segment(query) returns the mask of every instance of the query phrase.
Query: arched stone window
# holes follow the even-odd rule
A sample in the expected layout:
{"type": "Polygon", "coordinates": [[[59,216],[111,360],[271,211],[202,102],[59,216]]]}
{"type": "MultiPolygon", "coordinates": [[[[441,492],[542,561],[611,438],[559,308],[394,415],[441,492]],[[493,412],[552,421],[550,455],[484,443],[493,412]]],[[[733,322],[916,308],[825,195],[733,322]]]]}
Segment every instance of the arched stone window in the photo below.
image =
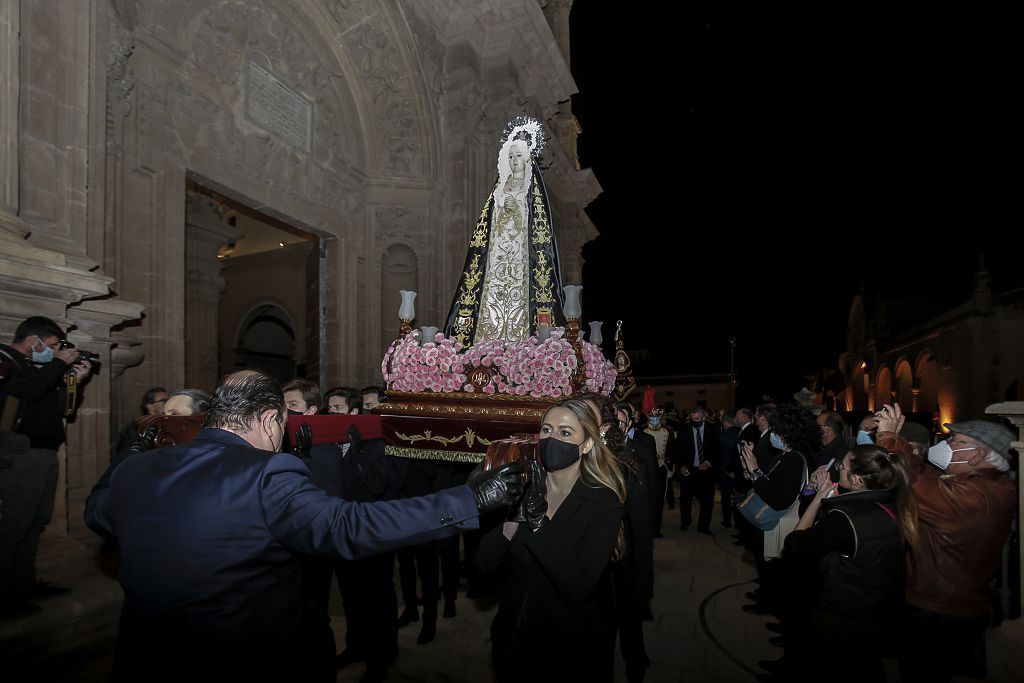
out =
{"type": "Polygon", "coordinates": [[[879,410],[884,405],[892,402],[892,374],[888,367],[884,366],[879,370],[875,388],[875,399],[874,406],[875,410],[879,410]]]}
{"type": "Polygon", "coordinates": [[[869,388],[869,379],[862,362],[853,371],[849,385],[850,389],[850,398],[847,409],[853,411],[870,409],[868,392],[869,388]]]}
{"type": "Polygon", "coordinates": [[[896,398],[905,412],[909,412],[913,410],[914,401],[913,398],[913,373],[909,363],[906,359],[902,359],[896,364],[894,390],[896,394],[896,398]]]}

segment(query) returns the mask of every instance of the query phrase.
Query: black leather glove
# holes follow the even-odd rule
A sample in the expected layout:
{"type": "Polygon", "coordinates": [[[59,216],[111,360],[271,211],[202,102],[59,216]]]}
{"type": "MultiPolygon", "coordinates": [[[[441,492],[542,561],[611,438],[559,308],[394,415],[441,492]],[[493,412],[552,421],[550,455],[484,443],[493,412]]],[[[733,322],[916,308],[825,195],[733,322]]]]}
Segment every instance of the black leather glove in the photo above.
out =
{"type": "Polygon", "coordinates": [[[133,454],[144,452],[153,448],[155,444],[155,440],[159,432],[157,426],[150,426],[143,434],[139,434],[134,437],[125,450],[133,454]]]}
{"type": "Polygon", "coordinates": [[[478,467],[479,472],[475,471],[471,474],[467,482],[473,492],[478,508],[481,514],[497,510],[512,504],[520,497],[523,491],[523,465],[519,462],[513,462],[493,470],[485,471],[478,467]]]}
{"type": "Polygon", "coordinates": [[[523,494],[515,505],[510,509],[508,517],[509,521],[518,522],[534,530],[540,528],[546,521],[547,504],[546,497],[546,473],[537,459],[530,461],[529,479],[523,494]]]}
{"type": "Polygon", "coordinates": [[[308,424],[303,424],[298,427],[295,433],[294,445],[292,451],[293,454],[301,458],[308,458],[312,444],[312,430],[308,424]]]}

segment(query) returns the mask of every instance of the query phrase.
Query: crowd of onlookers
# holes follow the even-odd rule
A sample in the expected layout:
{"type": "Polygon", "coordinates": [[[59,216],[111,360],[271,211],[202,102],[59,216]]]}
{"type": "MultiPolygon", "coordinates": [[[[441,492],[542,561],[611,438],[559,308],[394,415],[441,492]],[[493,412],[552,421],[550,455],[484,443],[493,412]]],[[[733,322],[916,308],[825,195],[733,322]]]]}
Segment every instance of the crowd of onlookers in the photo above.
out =
{"type": "MultiPolygon", "coordinates": [[[[1005,548],[1010,544],[1017,499],[1010,429],[985,419],[943,425],[945,435],[935,439],[927,426],[907,420],[897,403],[864,416],[812,410],[800,405],[764,403],[755,409],[713,414],[699,407],[668,427],[663,459],[669,471],[665,505],[673,506],[673,479],[678,482],[682,530],[690,526],[690,496],[699,499],[698,531],[708,533],[717,488],[724,527],[736,525],[736,544],[750,549],[756,565],[758,587],[747,594],[746,612],[780,618],[767,624],[784,657],[760,662],[765,680],[802,680],[826,676],[846,680],[885,680],[887,660],[898,662],[903,681],[948,680],[950,676],[985,677],[985,629],[991,624],[1005,548]]],[[[645,432],[656,434],[666,429],[659,411],[651,411],[645,432]]]]}
{"type": "MultiPolygon", "coordinates": [[[[882,680],[898,665],[903,681],[985,676],[985,632],[992,620],[993,586],[1009,539],[1017,501],[1010,430],[993,421],[971,420],[944,425],[947,434],[936,441],[928,427],[908,420],[895,404],[862,417],[769,402],[727,413],[696,406],[681,414],[591,394],[558,402],[545,412],[535,456],[506,466],[489,481],[473,464],[389,456],[381,438],[365,438],[355,426],[339,442],[314,439],[308,424],[290,440],[284,438],[287,415],[364,415],[388,399],[381,386],[321,388],[301,378],[280,386],[261,373],[235,373],[214,390],[152,388],[142,396],[140,416],[119,433],[111,466],[89,499],[94,513],[118,465],[138,453],[203,434],[251,449],[290,452],[305,464],[296,473],[320,495],[355,503],[422,499],[469,484],[480,511],[479,530],[437,534],[396,551],[295,554],[303,592],[302,638],[322,643],[317,652],[332,655],[310,677],[332,681],[336,668],[365,661],[364,681],[382,680],[397,654],[397,629],[419,622],[418,644],[427,645],[437,636],[438,615],[453,619],[462,576],[472,597],[496,591],[501,602],[492,630],[495,670],[500,681],[520,678],[524,658],[538,656],[557,670],[610,681],[616,633],[629,681],[643,680],[648,664],[641,624],[652,617],[655,539],[665,536],[666,509],[679,508],[678,529],[711,535],[717,502],[722,527],[735,528],[735,542],[750,552],[758,575],[744,612],[779,618],[766,624],[784,657],[759,663],[767,680],[882,680]],[[336,656],[327,608],[336,582],[346,615],[345,647],[336,656]],[[211,426],[208,415],[221,419],[228,403],[240,414],[211,426]],[[562,653],[588,647],[586,666],[562,653]],[[239,394],[237,384],[263,387],[254,398],[239,394]],[[195,430],[174,432],[165,425],[192,420],[195,430]],[[260,424],[249,405],[258,400],[267,408],[260,424]],[[397,560],[399,591],[393,579],[397,560]]],[[[4,449],[0,464],[4,617],[35,612],[31,599],[65,591],[34,581],[34,545],[25,553],[23,537],[36,542],[52,508],[54,435],[39,425],[62,429],[58,407],[74,406],[74,379],[88,374],[88,364],[59,345],[64,333],[46,318],[25,321],[11,345],[0,345],[0,410],[20,417],[0,431],[4,449]]],[[[95,528],[112,529],[97,512],[95,528]]]]}

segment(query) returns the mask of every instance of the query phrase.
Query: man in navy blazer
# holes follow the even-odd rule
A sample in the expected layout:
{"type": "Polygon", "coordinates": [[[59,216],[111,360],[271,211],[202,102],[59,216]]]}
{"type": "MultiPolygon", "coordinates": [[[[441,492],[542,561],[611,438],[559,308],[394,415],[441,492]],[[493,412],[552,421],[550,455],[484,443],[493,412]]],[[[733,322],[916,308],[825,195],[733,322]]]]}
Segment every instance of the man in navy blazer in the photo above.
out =
{"type": "Polygon", "coordinates": [[[306,680],[311,649],[298,555],[313,555],[351,559],[444,537],[477,526],[480,514],[507,505],[521,490],[521,473],[514,470],[479,473],[472,486],[460,486],[419,498],[358,504],[330,496],[311,483],[307,467],[296,456],[279,452],[287,418],[281,389],[273,379],[255,371],[243,371],[227,376],[215,391],[204,430],[189,444],[137,454],[113,463],[94,488],[86,504],[86,522],[93,531],[117,539],[121,549],[120,581],[125,593],[113,675],[115,680],[306,680]]]}

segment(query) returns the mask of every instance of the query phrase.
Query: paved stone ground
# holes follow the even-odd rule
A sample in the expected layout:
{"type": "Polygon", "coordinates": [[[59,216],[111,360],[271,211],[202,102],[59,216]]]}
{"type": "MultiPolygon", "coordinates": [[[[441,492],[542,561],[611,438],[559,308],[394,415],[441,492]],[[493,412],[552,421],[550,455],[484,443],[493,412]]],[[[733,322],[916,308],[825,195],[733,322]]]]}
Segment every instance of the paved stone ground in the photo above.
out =
{"type": "MultiPolygon", "coordinates": [[[[755,574],[751,559],[732,543],[731,530],[713,525],[713,536],[677,530],[677,513],[665,511],[666,538],[655,541],[656,596],[652,608],[655,619],[643,625],[651,663],[646,680],[652,683],[753,682],[758,660],[777,658],[782,652],[767,642],[772,634],[763,627],[770,620],[740,611],[755,574]]],[[[76,587],[71,595],[46,602],[43,614],[22,621],[0,621],[0,657],[6,664],[32,659],[33,675],[4,675],[4,683],[20,681],[66,681],[70,683],[94,683],[105,680],[109,672],[111,644],[116,633],[117,609],[95,609],[121,591],[110,579],[94,579],[76,587]]],[[[492,680],[489,663],[489,625],[497,607],[493,601],[467,600],[463,589],[457,602],[458,617],[439,620],[436,641],[424,646],[415,644],[420,624],[412,624],[399,631],[400,656],[392,667],[388,682],[478,683],[492,680]]],[[[1008,683],[1021,680],[1024,625],[1017,620],[989,632],[989,680],[1008,683]]],[[[335,597],[331,613],[340,651],[343,645],[344,624],[339,597],[335,597]]],[[[360,663],[339,671],[338,682],[357,682],[364,669],[360,663]]],[[[617,657],[616,681],[626,680],[621,658],[617,657]]]]}

